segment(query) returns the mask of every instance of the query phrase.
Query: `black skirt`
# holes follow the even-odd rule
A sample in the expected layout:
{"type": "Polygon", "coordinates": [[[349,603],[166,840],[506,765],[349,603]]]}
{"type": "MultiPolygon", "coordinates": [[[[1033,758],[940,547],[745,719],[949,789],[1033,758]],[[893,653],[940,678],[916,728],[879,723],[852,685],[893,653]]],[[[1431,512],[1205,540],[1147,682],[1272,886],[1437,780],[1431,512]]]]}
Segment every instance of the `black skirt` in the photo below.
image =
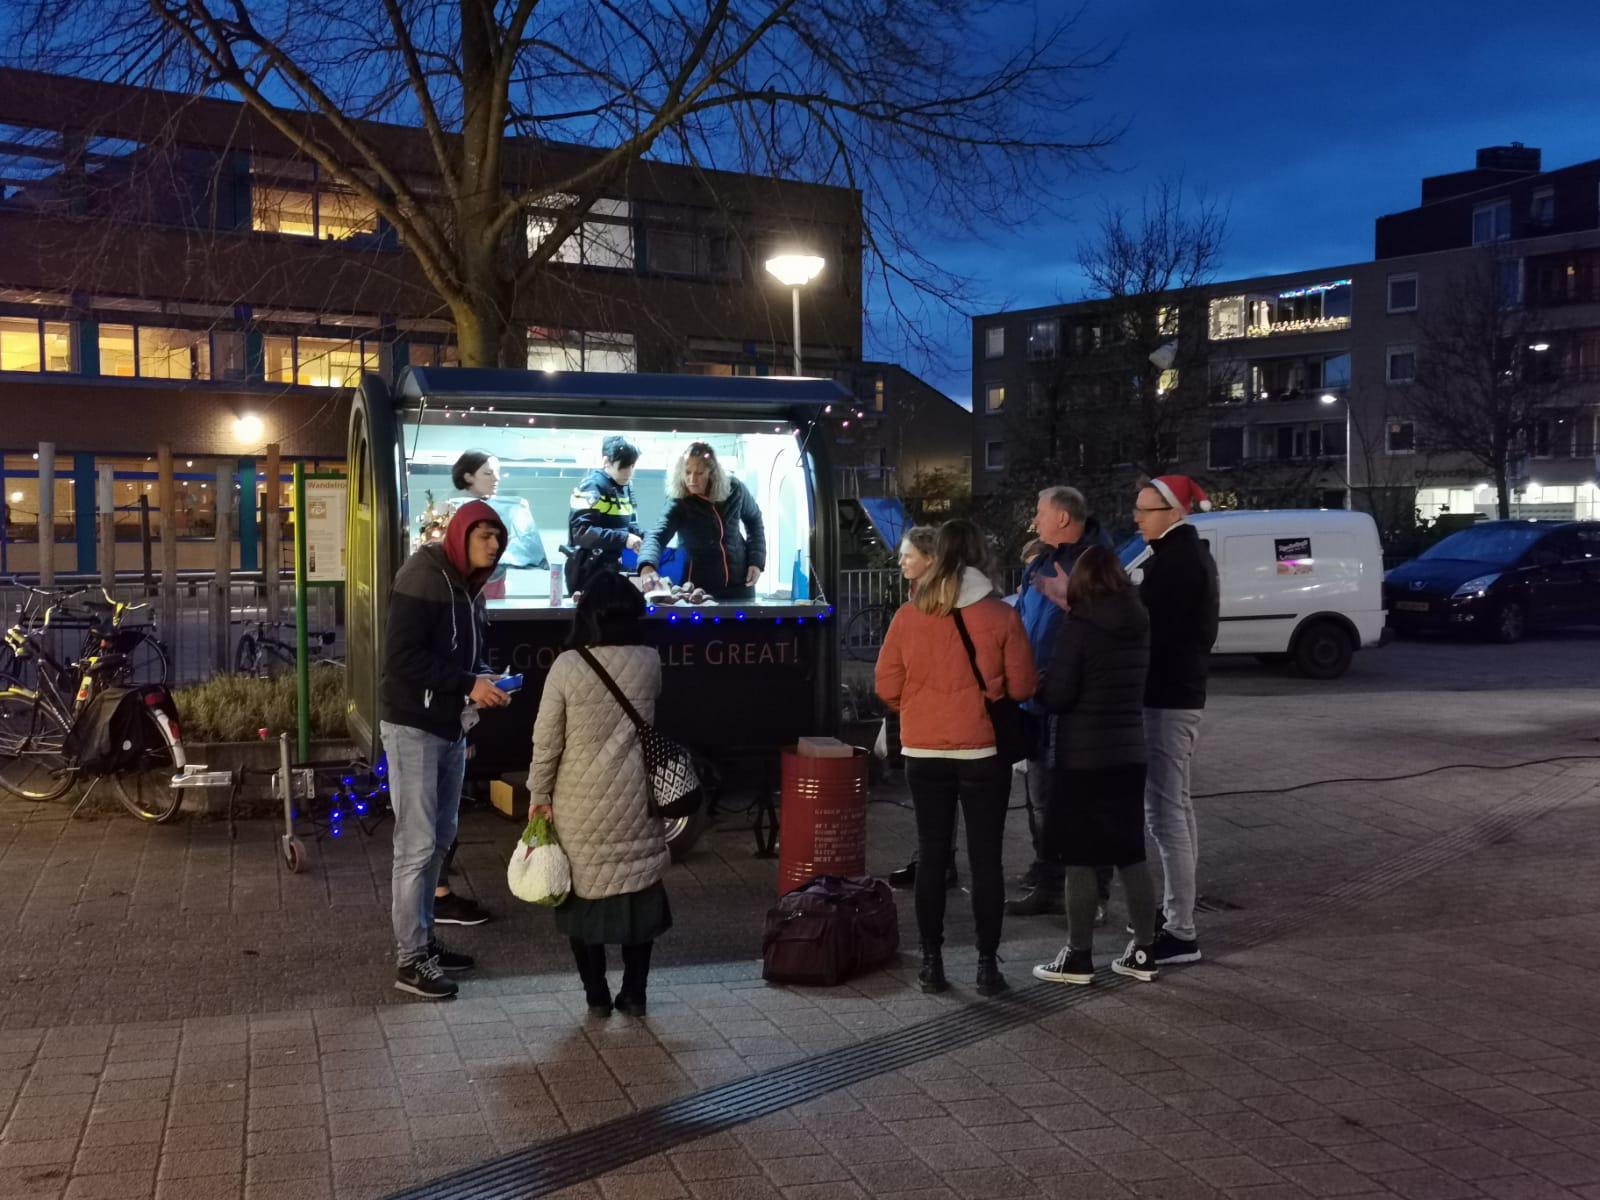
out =
{"type": "Polygon", "coordinates": [[[664,883],[658,880],[642,890],[596,899],[584,899],[572,894],[553,910],[556,927],[564,935],[592,945],[624,945],[651,942],[672,927],[672,916],[664,883]]]}
{"type": "Polygon", "coordinates": [[[1126,866],[1145,861],[1144,794],[1146,765],[1135,763],[1088,769],[1058,768],[1055,772],[1045,840],[1066,866],[1126,866]]]}

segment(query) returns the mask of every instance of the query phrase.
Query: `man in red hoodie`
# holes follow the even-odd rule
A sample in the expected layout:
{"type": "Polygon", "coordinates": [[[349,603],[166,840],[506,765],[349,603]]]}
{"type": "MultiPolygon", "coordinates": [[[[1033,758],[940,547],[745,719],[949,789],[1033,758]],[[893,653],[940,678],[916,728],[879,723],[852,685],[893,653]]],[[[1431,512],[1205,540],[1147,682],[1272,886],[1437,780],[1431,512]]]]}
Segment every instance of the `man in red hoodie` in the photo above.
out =
{"type": "Polygon", "coordinates": [[[457,828],[466,760],[466,731],[477,721],[476,709],[508,704],[508,694],[496,687],[484,661],[486,627],[482,591],[508,543],[506,528],[491,506],[474,499],[455,511],[442,542],[418,548],[397,573],[390,596],[380,692],[381,735],[387,757],[394,822],[391,914],[397,950],[396,988],[430,999],[448,999],[458,990],[445,973],[470,969],[473,958],[444,949],[433,937],[435,888],[457,828]]]}

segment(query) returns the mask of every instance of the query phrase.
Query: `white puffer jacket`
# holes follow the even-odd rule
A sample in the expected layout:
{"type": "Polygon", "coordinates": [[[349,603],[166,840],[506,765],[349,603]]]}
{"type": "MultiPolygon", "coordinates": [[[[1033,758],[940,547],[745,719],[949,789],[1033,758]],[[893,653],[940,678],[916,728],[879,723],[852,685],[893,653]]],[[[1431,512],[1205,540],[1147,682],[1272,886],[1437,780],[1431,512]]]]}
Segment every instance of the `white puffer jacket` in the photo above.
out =
{"type": "MultiPolygon", "coordinates": [[[[643,761],[633,725],[605,684],[577,652],[565,651],[555,660],[545,683],[534,728],[529,787],[532,804],[553,804],[555,830],[571,862],[573,891],[581,899],[596,899],[640,891],[657,881],[670,861],[661,820],[651,815],[643,761]]],[[[661,665],[657,650],[646,646],[600,646],[592,651],[646,722],[652,722],[661,685],[661,665]]]]}

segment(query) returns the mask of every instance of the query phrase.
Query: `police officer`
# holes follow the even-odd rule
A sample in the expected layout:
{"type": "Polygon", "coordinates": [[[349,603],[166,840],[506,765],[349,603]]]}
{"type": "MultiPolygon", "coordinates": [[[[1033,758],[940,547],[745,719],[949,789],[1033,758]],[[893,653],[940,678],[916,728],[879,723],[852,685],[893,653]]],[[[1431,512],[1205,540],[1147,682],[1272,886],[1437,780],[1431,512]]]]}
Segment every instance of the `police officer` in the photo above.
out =
{"type": "Polygon", "coordinates": [[[587,580],[598,570],[618,570],[624,550],[638,551],[643,543],[630,481],[641,451],[622,435],[609,435],[602,444],[602,466],[589,472],[572,493],[569,521],[569,541],[571,548],[566,565],[566,582],[569,593],[581,592],[587,580]]]}

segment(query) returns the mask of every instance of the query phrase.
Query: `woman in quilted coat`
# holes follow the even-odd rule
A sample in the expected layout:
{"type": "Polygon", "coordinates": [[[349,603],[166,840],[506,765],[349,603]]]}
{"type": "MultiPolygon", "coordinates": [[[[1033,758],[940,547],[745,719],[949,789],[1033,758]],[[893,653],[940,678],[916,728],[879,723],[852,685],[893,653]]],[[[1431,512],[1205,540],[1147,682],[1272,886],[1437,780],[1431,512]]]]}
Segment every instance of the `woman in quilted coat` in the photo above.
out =
{"type": "MultiPolygon", "coordinates": [[[[635,729],[602,679],[574,648],[556,658],[545,684],[535,724],[529,786],[533,804],[550,816],[572,866],[572,893],[554,912],[557,928],[569,938],[591,1014],[608,1017],[613,1009],[638,1017],[646,1012],[646,985],[654,940],[672,926],[670,907],[661,877],[670,860],[661,819],[652,815],[644,764],[635,729]],[[606,976],[606,945],[621,945],[623,979],[614,1001],[606,976]]],[[[588,648],[646,722],[652,722],[661,685],[661,662],[655,649],[643,644],[644,598],[620,575],[604,572],[588,585],[578,604],[570,646],[588,648]]]]}

